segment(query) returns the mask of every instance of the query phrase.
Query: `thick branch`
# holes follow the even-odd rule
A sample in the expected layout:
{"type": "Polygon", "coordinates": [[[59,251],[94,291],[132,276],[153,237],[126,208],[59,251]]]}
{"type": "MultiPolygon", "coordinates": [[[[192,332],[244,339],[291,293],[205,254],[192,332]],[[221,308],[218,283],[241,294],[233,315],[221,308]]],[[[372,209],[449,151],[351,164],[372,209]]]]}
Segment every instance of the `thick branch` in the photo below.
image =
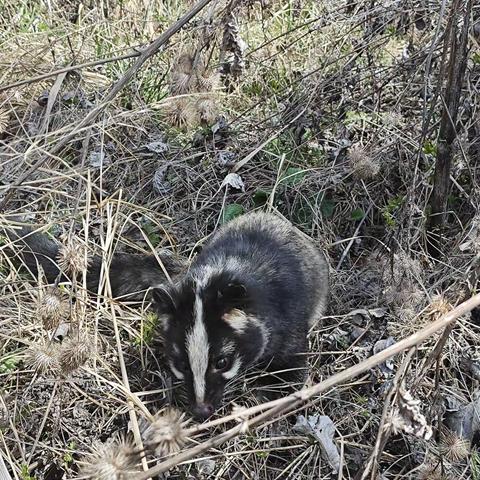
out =
{"type": "MultiPolygon", "coordinates": [[[[457,135],[456,127],[461,93],[467,64],[468,36],[472,6],[472,0],[468,0],[464,5],[464,0],[454,0],[450,22],[450,46],[447,84],[445,89],[443,106],[437,148],[437,155],[435,167],[433,192],[430,203],[431,209],[430,230],[441,227],[445,222],[453,150],[453,144],[457,135]]],[[[438,252],[438,242],[434,240],[433,245],[438,252]]],[[[446,50],[447,44],[443,48],[446,50]]]]}
{"type": "MultiPolygon", "coordinates": [[[[420,344],[431,336],[452,324],[459,318],[480,305],[480,294],[477,294],[451,311],[447,314],[424,328],[384,350],[353,366],[334,375],[315,385],[285,397],[245,410],[240,414],[242,418],[255,414],[259,411],[266,410],[254,417],[245,421],[249,428],[254,427],[262,424],[273,417],[290,412],[300,405],[305,403],[314,397],[367,371],[402,352],[420,344]]],[[[240,424],[198,445],[164,461],[152,468],[133,477],[136,480],[145,480],[168,470],[176,465],[189,460],[210,449],[218,446],[240,434],[245,428],[245,424],[240,424]]],[[[214,424],[222,423],[218,421],[214,424]]]]}

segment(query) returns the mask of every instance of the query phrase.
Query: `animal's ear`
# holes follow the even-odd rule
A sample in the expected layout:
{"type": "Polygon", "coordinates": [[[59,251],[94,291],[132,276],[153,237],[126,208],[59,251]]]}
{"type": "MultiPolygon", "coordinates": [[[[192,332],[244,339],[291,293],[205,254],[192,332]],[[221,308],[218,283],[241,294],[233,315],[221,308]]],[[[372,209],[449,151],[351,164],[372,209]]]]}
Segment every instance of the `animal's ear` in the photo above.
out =
{"type": "Polygon", "coordinates": [[[237,282],[232,282],[221,287],[218,291],[218,299],[229,304],[235,304],[242,303],[247,297],[247,290],[244,284],[237,282]]]}
{"type": "Polygon", "coordinates": [[[176,306],[174,298],[174,293],[170,290],[162,286],[153,288],[152,295],[154,306],[155,311],[160,315],[166,315],[171,314],[175,311],[176,306]]]}

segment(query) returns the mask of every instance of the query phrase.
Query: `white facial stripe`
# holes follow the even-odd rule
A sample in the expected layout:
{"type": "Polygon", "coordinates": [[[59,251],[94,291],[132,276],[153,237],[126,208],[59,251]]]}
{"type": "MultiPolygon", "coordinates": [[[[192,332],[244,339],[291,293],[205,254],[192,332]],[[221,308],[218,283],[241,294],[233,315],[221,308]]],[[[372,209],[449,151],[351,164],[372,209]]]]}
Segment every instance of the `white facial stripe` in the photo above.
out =
{"type": "Polygon", "coordinates": [[[211,279],[211,278],[226,272],[231,272],[237,274],[245,268],[245,262],[238,258],[229,256],[230,257],[220,256],[212,259],[210,264],[195,268],[197,269],[192,274],[198,286],[206,287],[211,279]]]}
{"type": "Polygon", "coordinates": [[[230,311],[226,313],[221,318],[230,325],[235,331],[239,333],[243,333],[247,327],[249,322],[249,318],[244,311],[235,308],[230,311]]]}
{"type": "Polygon", "coordinates": [[[261,347],[256,356],[255,360],[259,359],[263,354],[265,350],[270,337],[270,333],[267,327],[266,326],[259,318],[250,316],[252,317],[248,317],[248,319],[251,324],[259,329],[262,337],[262,343],[261,347]]]}
{"type": "Polygon", "coordinates": [[[222,375],[225,379],[229,380],[235,377],[238,373],[242,364],[241,360],[237,357],[236,356],[232,366],[230,370],[227,371],[222,373],[222,375]]]}
{"type": "Polygon", "coordinates": [[[184,379],[184,374],[175,368],[174,364],[170,360],[169,365],[170,369],[177,379],[181,380],[184,379]]]}
{"type": "Polygon", "coordinates": [[[186,338],[186,346],[188,354],[191,371],[193,376],[194,390],[197,402],[203,402],[205,395],[205,379],[209,361],[209,346],[208,337],[203,316],[203,304],[199,293],[199,289],[197,288],[195,299],[194,312],[194,324],[186,338]]]}

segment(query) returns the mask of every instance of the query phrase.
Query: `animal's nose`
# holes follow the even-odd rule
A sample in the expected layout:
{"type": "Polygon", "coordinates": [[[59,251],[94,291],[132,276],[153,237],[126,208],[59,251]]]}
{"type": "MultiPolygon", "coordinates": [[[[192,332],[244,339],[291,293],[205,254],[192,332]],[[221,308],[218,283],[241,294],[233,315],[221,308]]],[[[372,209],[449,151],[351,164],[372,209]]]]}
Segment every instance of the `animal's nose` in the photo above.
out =
{"type": "Polygon", "coordinates": [[[195,417],[202,420],[206,419],[212,415],[214,411],[214,406],[208,403],[198,403],[200,404],[196,404],[193,408],[193,413],[195,417]]]}

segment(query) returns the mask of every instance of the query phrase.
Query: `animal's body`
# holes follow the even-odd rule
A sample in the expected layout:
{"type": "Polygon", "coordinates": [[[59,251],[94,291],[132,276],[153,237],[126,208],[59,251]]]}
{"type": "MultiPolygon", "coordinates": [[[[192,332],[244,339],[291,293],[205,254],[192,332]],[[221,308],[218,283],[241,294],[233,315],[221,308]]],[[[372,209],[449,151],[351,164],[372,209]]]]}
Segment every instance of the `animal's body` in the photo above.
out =
{"type": "Polygon", "coordinates": [[[218,230],[196,258],[185,276],[175,285],[153,290],[155,307],[162,319],[170,368],[176,377],[185,382],[193,413],[199,417],[209,417],[221,402],[226,383],[255,363],[265,363],[272,370],[302,367],[305,363],[305,356],[300,354],[307,351],[307,332],[322,315],[326,307],[328,292],[328,268],[323,255],[306,237],[289,223],[269,214],[251,213],[233,220],[218,230]]]}
{"type": "MultiPolygon", "coordinates": [[[[223,226],[214,234],[186,272],[181,271],[186,266],[170,255],[159,255],[171,278],[176,279],[172,285],[168,283],[162,270],[154,256],[119,254],[114,256],[110,266],[110,281],[114,297],[140,292],[139,298],[143,298],[147,289],[152,288],[154,307],[161,318],[166,356],[172,373],[185,384],[192,413],[201,418],[209,417],[221,403],[224,393],[225,385],[254,364],[265,364],[270,371],[304,368],[308,331],[323,314],[326,306],[328,293],[328,267],[323,255],[308,238],[289,223],[269,213],[250,213],[233,220],[223,226]]],[[[21,256],[25,264],[35,273],[39,264],[52,283],[61,274],[56,261],[60,245],[44,234],[32,233],[32,229],[24,228],[8,236],[23,246],[21,256]]],[[[94,256],[87,273],[87,286],[92,293],[97,291],[102,259],[94,256]]]]}

